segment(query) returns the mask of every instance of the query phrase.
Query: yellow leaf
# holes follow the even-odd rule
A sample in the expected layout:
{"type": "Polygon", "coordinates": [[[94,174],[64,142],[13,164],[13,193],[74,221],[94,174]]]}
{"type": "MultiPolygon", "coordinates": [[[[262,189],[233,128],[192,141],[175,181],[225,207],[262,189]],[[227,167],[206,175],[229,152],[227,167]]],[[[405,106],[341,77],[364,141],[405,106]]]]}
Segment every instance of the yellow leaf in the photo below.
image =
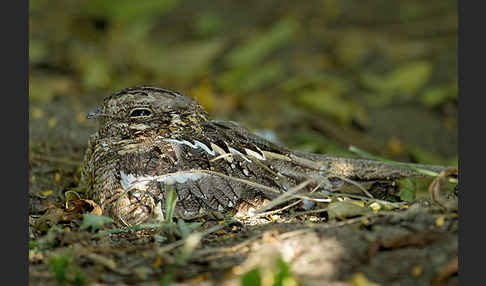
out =
{"type": "Polygon", "coordinates": [[[423,268],[421,267],[423,266],[417,265],[412,268],[411,272],[414,277],[419,277],[423,272],[423,268]]]}
{"type": "Polygon", "coordinates": [[[55,127],[57,123],[57,119],[54,117],[52,117],[48,119],[47,123],[49,128],[51,128],[55,127]]]}
{"type": "Polygon", "coordinates": [[[53,190],[51,189],[48,190],[40,192],[41,195],[44,196],[48,196],[53,194],[53,190]]]}
{"type": "Polygon", "coordinates": [[[371,224],[371,221],[367,218],[366,217],[361,220],[361,224],[364,226],[367,226],[371,224]]]}
{"type": "Polygon", "coordinates": [[[355,286],[379,286],[379,284],[369,281],[366,276],[362,273],[357,273],[353,275],[350,280],[350,285],[355,286]]]}
{"type": "Polygon", "coordinates": [[[152,262],[152,266],[155,268],[158,268],[160,265],[162,261],[160,257],[157,256],[153,263],[152,262]]]}
{"type": "Polygon", "coordinates": [[[396,155],[400,154],[404,151],[404,147],[400,140],[398,138],[394,137],[391,137],[387,143],[387,149],[391,154],[392,155],[396,155]]]}
{"type": "Polygon", "coordinates": [[[355,201],[354,200],[350,201],[350,202],[358,206],[363,207],[365,206],[363,201],[355,201]]]}
{"type": "Polygon", "coordinates": [[[211,111],[214,109],[214,105],[218,103],[218,98],[216,97],[211,84],[209,81],[203,81],[199,86],[191,90],[190,95],[198,100],[203,107],[207,110],[211,111]]]}
{"type": "Polygon", "coordinates": [[[375,212],[375,213],[379,211],[381,209],[381,205],[376,202],[374,202],[368,206],[375,212]]]}
{"type": "Polygon", "coordinates": [[[392,210],[396,208],[392,205],[390,204],[384,204],[382,207],[386,210],[392,210]]]}
{"type": "Polygon", "coordinates": [[[32,114],[32,118],[37,119],[41,118],[42,116],[43,118],[44,113],[42,109],[38,108],[33,108],[31,114],[32,114]]]}
{"type": "Polygon", "coordinates": [[[441,215],[437,217],[435,221],[436,226],[440,227],[441,226],[445,223],[445,216],[443,215],[441,215]]]}

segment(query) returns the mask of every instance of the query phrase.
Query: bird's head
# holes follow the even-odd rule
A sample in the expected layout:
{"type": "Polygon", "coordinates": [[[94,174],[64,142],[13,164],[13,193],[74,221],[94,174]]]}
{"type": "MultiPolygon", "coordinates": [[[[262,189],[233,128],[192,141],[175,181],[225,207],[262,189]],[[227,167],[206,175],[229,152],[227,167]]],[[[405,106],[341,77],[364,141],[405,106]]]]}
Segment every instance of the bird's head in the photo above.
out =
{"type": "Polygon", "coordinates": [[[88,119],[95,118],[99,123],[99,135],[106,137],[110,137],[133,138],[155,134],[167,138],[174,137],[183,132],[199,132],[201,123],[208,121],[208,115],[202,107],[196,100],[173,91],[147,86],[139,86],[124,89],[113,94],[105,98],[103,102],[95,111],[88,114],[88,119]]]}

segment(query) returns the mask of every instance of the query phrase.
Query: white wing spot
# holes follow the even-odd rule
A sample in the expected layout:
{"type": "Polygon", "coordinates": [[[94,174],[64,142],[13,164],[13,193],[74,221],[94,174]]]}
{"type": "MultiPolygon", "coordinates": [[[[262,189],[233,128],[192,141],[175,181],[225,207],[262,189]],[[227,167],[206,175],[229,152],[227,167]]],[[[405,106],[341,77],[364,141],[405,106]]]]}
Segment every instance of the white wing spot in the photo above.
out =
{"type": "Polygon", "coordinates": [[[245,176],[249,176],[249,173],[248,169],[244,168],[243,171],[243,172],[245,176]]]}
{"type": "Polygon", "coordinates": [[[195,140],[195,143],[193,144],[190,142],[186,140],[182,140],[170,139],[164,139],[164,141],[181,144],[186,145],[194,149],[200,148],[202,149],[209,154],[213,156],[215,155],[215,152],[208,147],[208,146],[201,142],[195,140]]]}
{"type": "Polygon", "coordinates": [[[263,153],[262,152],[263,156],[252,150],[245,148],[245,150],[247,154],[247,155],[252,156],[260,160],[266,160],[266,159],[263,153]]]}
{"type": "Polygon", "coordinates": [[[129,190],[134,189],[145,190],[150,182],[155,180],[156,181],[161,182],[167,185],[171,185],[177,183],[184,183],[188,181],[197,181],[207,174],[196,173],[190,172],[186,172],[167,174],[159,176],[135,176],[132,174],[127,174],[122,171],[120,171],[121,178],[120,182],[124,190],[129,190]]]}
{"type": "MultiPolygon", "coordinates": [[[[186,145],[194,149],[200,148],[210,155],[215,156],[216,153],[222,155],[226,153],[222,148],[215,144],[210,142],[211,148],[199,141],[195,140],[194,144],[186,140],[181,140],[165,138],[164,141],[169,142],[186,145]]],[[[228,147],[230,153],[234,155],[238,155],[246,161],[251,162],[246,156],[237,150],[229,146],[228,147]]],[[[250,156],[252,156],[260,160],[265,160],[265,156],[260,155],[256,152],[249,149],[245,149],[246,153],[250,156]]],[[[229,157],[228,160],[229,162],[229,157]]]]}
{"type": "Polygon", "coordinates": [[[226,152],[221,147],[217,145],[212,142],[211,141],[210,145],[213,150],[220,155],[226,154],[226,152]]]}
{"type": "Polygon", "coordinates": [[[233,148],[228,146],[229,151],[233,154],[239,155],[241,157],[246,161],[250,163],[253,161],[250,160],[240,152],[237,150],[233,148]]]}

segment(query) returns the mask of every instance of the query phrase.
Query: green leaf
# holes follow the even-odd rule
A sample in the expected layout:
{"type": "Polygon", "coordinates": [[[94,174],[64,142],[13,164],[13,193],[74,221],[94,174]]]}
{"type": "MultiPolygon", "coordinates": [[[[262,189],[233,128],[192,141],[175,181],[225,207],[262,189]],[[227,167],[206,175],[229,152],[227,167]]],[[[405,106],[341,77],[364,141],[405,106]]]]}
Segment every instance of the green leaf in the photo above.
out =
{"type": "Polygon", "coordinates": [[[43,250],[55,247],[58,242],[58,240],[59,234],[63,232],[62,228],[61,227],[57,225],[53,225],[53,226],[49,228],[47,234],[41,237],[35,241],[31,241],[32,243],[31,245],[29,241],[29,246],[32,246],[39,250],[43,250]]]}
{"type": "Polygon", "coordinates": [[[91,227],[91,231],[94,232],[98,229],[105,225],[105,224],[113,222],[113,219],[110,218],[105,216],[101,216],[88,214],[83,214],[83,222],[80,228],[80,230],[82,230],[87,229],[91,227]]]}
{"type": "Polygon", "coordinates": [[[66,280],[66,271],[69,264],[69,258],[66,254],[61,256],[56,256],[50,259],[49,263],[51,267],[51,271],[55,274],[57,281],[61,284],[63,284],[66,280]]]}
{"type": "Polygon", "coordinates": [[[421,100],[425,106],[432,108],[441,104],[449,100],[457,98],[458,94],[457,82],[452,83],[454,84],[444,85],[429,88],[424,91],[421,96],[421,100]]]}
{"type": "Polygon", "coordinates": [[[367,117],[364,108],[350,100],[345,99],[340,97],[338,91],[332,90],[314,90],[312,91],[308,91],[298,94],[296,99],[298,104],[306,108],[331,117],[342,123],[349,124],[354,117],[357,117],[365,122],[367,117]]]}
{"type": "Polygon", "coordinates": [[[187,223],[183,221],[185,220],[179,219],[177,221],[177,227],[178,233],[182,238],[186,238],[194,231],[199,228],[202,224],[201,222],[197,222],[187,223]]]}
{"type": "Polygon", "coordinates": [[[289,42],[291,38],[298,28],[298,23],[291,20],[282,20],[273,26],[271,30],[265,33],[250,39],[244,44],[233,50],[226,58],[226,63],[233,68],[240,66],[256,65],[261,62],[263,58],[279,47],[289,42]]]}
{"type": "Polygon", "coordinates": [[[261,276],[260,271],[258,268],[254,268],[256,269],[251,270],[244,274],[241,278],[241,285],[244,286],[260,286],[261,284],[261,276]]]}
{"type": "Polygon", "coordinates": [[[33,64],[37,64],[44,60],[48,54],[48,50],[47,43],[43,41],[33,39],[29,39],[29,61],[31,65],[33,64]]]}
{"type": "Polygon", "coordinates": [[[204,36],[210,35],[219,32],[223,26],[223,22],[220,15],[219,15],[212,13],[205,13],[201,15],[200,15],[194,24],[194,30],[195,30],[197,34],[204,36]]]}
{"type": "Polygon", "coordinates": [[[111,234],[115,234],[127,231],[136,230],[134,231],[142,230],[155,229],[160,228],[160,224],[140,224],[136,225],[127,227],[112,229],[107,230],[98,232],[99,233],[94,234],[95,237],[99,237],[111,234]]]}
{"type": "Polygon", "coordinates": [[[265,87],[271,85],[284,76],[285,70],[282,64],[278,62],[271,62],[261,66],[240,66],[230,70],[220,75],[217,79],[217,86],[227,92],[231,92],[238,91],[239,94],[248,93],[258,91],[265,87]]]}
{"type": "Polygon", "coordinates": [[[361,80],[362,84],[373,91],[383,94],[394,94],[399,93],[414,94],[428,82],[432,73],[432,63],[425,61],[417,61],[400,66],[393,71],[383,76],[367,73],[362,73],[361,80]]]}
{"type": "Polygon", "coordinates": [[[424,86],[429,79],[432,73],[432,66],[430,62],[424,61],[420,61],[407,64],[394,70],[388,77],[388,79],[390,86],[400,91],[411,93],[417,92],[420,88],[424,86]]]}
{"type": "Polygon", "coordinates": [[[77,269],[75,271],[75,276],[73,281],[72,282],[73,285],[75,286],[79,286],[86,285],[86,280],[87,280],[86,276],[81,270],[77,269]]]}
{"type": "Polygon", "coordinates": [[[167,286],[171,285],[174,281],[174,274],[172,272],[168,272],[162,277],[159,283],[160,286],[167,286]]]}
{"type": "Polygon", "coordinates": [[[330,220],[336,218],[342,219],[366,214],[372,211],[368,208],[359,206],[351,202],[347,201],[342,201],[340,202],[334,202],[329,204],[328,207],[328,216],[330,220]]]}
{"type": "Polygon", "coordinates": [[[112,72],[109,64],[106,60],[100,59],[96,59],[92,58],[89,62],[89,64],[84,63],[82,71],[82,82],[84,87],[89,90],[93,90],[99,88],[105,88],[110,85],[112,76],[111,77],[112,72]]]}
{"type": "Polygon", "coordinates": [[[168,223],[172,223],[176,204],[177,202],[177,195],[174,189],[175,188],[170,188],[166,196],[165,206],[166,208],[166,218],[165,222],[168,223]]]}
{"type": "Polygon", "coordinates": [[[113,22],[117,24],[130,24],[134,21],[150,17],[161,16],[168,12],[179,3],[179,0],[147,0],[141,1],[134,5],[133,1],[127,0],[110,1],[100,0],[91,0],[86,2],[81,6],[83,10],[82,13],[89,15],[89,14],[100,17],[108,17],[113,22]]]}
{"type": "Polygon", "coordinates": [[[39,245],[38,241],[29,241],[29,249],[37,248],[39,245]]]}
{"type": "Polygon", "coordinates": [[[151,46],[141,47],[143,53],[138,53],[134,55],[139,63],[141,63],[146,67],[158,73],[158,76],[163,78],[172,77],[181,81],[189,81],[208,72],[211,63],[220,53],[226,45],[226,41],[219,39],[213,39],[211,40],[192,42],[186,42],[182,44],[171,47],[167,47],[151,46]],[[147,62],[146,58],[152,58],[147,62]]]}
{"type": "Polygon", "coordinates": [[[281,258],[279,258],[278,261],[278,271],[275,275],[274,280],[274,282],[273,286],[282,286],[284,285],[284,281],[290,277],[291,277],[290,269],[290,265],[287,263],[281,258]]]}
{"type": "Polygon", "coordinates": [[[317,73],[309,75],[300,75],[294,76],[285,81],[280,87],[284,92],[288,93],[297,92],[303,89],[308,89],[310,88],[315,89],[319,88],[332,90],[335,94],[336,93],[340,95],[348,91],[351,83],[346,80],[342,78],[324,73],[317,73]]]}
{"type": "Polygon", "coordinates": [[[160,244],[165,242],[169,239],[167,237],[162,235],[156,234],[153,237],[155,242],[159,243],[160,244]]]}
{"type": "Polygon", "coordinates": [[[191,231],[187,225],[185,224],[184,220],[180,219],[177,220],[177,225],[179,233],[182,238],[185,238],[190,235],[191,231]]]}
{"type": "Polygon", "coordinates": [[[412,180],[411,181],[409,178],[400,179],[397,183],[399,187],[399,195],[402,201],[411,201],[415,200],[417,190],[415,185],[412,180]]]}

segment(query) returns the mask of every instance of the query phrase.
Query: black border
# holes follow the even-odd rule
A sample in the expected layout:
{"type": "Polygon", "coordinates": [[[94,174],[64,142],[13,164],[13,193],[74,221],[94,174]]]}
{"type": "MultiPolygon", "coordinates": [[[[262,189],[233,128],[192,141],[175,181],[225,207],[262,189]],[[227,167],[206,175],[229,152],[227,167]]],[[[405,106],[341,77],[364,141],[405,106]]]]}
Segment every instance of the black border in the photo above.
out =
{"type": "Polygon", "coordinates": [[[459,20],[458,25],[458,66],[459,102],[458,130],[459,176],[460,180],[459,189],[459,233],[458,237],[459,247],[459,285],[479,285],[483,279],[484,267],[483,249],[486,238],[484,234],[485,188],[484,183],[485,172],[483,167],[485,142],[483,138],[484,130],[484,109],[486,105],[479,102],[475,104],[473,102],[484,97],[485,86],[484,65],[484,53],[486,46],[483,39],[484,35],[484,10],[478,5],[471,5],[480,2],[474,1],[458,1],[459,20]],[[467,266],[464,264],[467,251],[468,259],[467,266]],[[466,148],[466,138],[471,138],[467,142],[466,148]],[[470,234],[465,234],[468,228],[470,234]]]}
{"type": "Polygon", "coordinates": [[[2,230],[2,284],[9,285],[28,285],[29,278],[28,265],[28,152],[28,74],[29,67],[28,56],[28,34],[29,1],[12,1],[4,3],[0,23],[2,39],[2,88],[1,92],[2,106],[2,140],[3,145],[2,160],[3,172],[1,188],[2,194],[1,212],[2,230]]]}

